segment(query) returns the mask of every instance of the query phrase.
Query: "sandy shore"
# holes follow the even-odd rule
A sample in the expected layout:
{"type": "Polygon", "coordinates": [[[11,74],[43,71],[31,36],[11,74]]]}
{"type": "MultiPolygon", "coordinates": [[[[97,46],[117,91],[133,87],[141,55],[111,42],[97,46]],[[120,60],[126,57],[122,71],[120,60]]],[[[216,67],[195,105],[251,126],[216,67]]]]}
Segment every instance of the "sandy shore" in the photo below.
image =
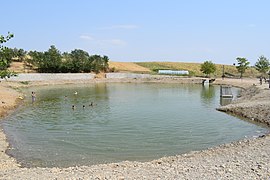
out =
{"type": "MultiPolygon", "coordinates": [[[[0,133],[0,179],[270,179],[270,136],[268,135],[254,139],[244,140],[212,148],[202,151],[193,152],[176,156],[166,157],[156,160],[144,163],[136,162],[125,162],[99,165],[64,168],[21,168],[16,162],[16,160],[6,155],[5,150],[9,147],[4,134],[2,130],[0,133]]],[[[240,98],[232,104],[224,107],[219,108],[219,110],[243,116],[251,120],[262,122],[269,125],[270,119],[270,91],[267,84],[258,85],[258,80],[249,80],[229,79],[223,80],[219,79],[214,83],[219,84],[228,84],[245,88],[240,98]]],[[[22,86],[30,86],[34,84],[26,85],[19,83],[0,82],[0,114],[2,118],[19,103],[21,94],[13,89],[22,86]]],[[[145,81],[149,82],[161,82],[184,83],[188,82],[186,77],[184,80],[165,80],[159,79],[145,81]]],[[[132,79],[113,80],[113,81],[128,82],[145,82],[144,80],[132,79]]],[[[47,84],[72,83],[74,82],[52,82],[34,82],[35,85],[47,84]]],[[[103,82],[108,80],[105,79],[80,82],[83,83],[103,82]]],[[[194,80],[190,79],[191,83],[194,80]]]]}

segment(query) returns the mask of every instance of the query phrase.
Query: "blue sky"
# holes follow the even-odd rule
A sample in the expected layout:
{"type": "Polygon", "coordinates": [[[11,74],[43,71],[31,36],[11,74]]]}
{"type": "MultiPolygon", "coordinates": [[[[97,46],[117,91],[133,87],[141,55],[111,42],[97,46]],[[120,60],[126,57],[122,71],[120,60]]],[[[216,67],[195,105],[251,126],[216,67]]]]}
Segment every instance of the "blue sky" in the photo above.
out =
{"type": "Polygon", "coordinates": [[[270,59],[270,0],[264,0],[181,0],[116,0],[112,1],[106,0],[16,0],[9,0],[0,2],[1,10],[1,17],[0,34],[5,35],[10,31],[16,35],[6,46],[21,48],[28,50],[46,51],[53,44],[62,52],[70,51],[77,48],[82,49],[92,54],[108,55],[112,61],[156,61],[201,62],[208,60],[218,64],[232,64],[236,62],[236,57],[246,57],[253,66],[261,54],[270,59]]]}

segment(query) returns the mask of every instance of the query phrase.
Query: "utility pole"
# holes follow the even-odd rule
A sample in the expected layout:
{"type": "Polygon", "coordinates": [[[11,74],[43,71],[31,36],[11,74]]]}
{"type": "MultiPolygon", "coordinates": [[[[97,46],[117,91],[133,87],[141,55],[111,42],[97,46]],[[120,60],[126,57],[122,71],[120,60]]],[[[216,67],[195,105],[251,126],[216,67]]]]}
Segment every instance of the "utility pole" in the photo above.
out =
{"type": "Polygon", "coordinates": [[[223,66],[223,70],[222,79],[224,79],[225,75],[224,68],[224,64],[223,66]]]}
{"type": "Polygon", "coordinates": [[[269,89],[270,87],[270,70],[268,73],[269,77],[268,81],[269,85],[269,89]]]}

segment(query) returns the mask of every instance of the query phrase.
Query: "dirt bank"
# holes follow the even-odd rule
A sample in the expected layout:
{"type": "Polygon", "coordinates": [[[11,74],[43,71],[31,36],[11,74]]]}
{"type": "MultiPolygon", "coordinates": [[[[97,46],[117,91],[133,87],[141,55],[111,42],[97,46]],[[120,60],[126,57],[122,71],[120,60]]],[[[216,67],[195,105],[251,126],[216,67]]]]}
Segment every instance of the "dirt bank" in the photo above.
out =
{"type": "Polygon", "coordinates": [[[243,117],[247,118],[250,120],[266,124],[270,127],[270,89],[268,88],[268,84],[259,85],[258,81],[254,80],[241,80],[235,81],[235,80],[230,83],[227,79],[225,82],[237,86],[241,86],[244,88],[241,93],[239,98],[231,104],[230,104],[226,106],[217,108],[217,110],[219,110],[225,112],[230,113],[243,117]],[[243,82],[240,85],[239,82],[243,82]]]}
{"type": "MultiPolygon", "coordinates": [[[[62,168],[20,168],[13,159],[4,154],[4,150],[7,146],[7,143],[1,144],[6,141],[4,134],[0,133],[1,146],[0,159],[1,157],[0,176],[1,179],[270,179],[270,136],[266,135],[260,138],[245,140],[220,146],[203,151],[191,152],[187,154],[163,158],[149,162],[142,163],[136,162],[126,162],[89,166],[62,168]]],[[[263,122],[269,122],[269,103],[270,91],[267,85],[258,86],[257,80],[218,80],[214,83],[221,84],[229,84],[248,89],[242,92],[242,97],[231,105],[221,108],[221,110],[238,114],[241,112],[243,116],[247,117],[251,119],[263,122]],[[246,88],[253,85],[255,83],[256,87],[246,88]]],[[[0,85],[5,91],[1,92],[2,101],[6,102],[10,99],[9,109],[14,107],[19,95],[15,90],[7,89],[8,85],[17,86],[21,84],[11,84],[7,83],[0,85]]],[[[159,79],[157,82],[164,81],[159,79]]],[[[46,84],[50,84],[48,81],[46,84]]]]}
{"type": "Polygon", "coordinates": [[[231,104],[224,107],[216,108],[219,110],[225,112],[227,112],[240,116],[250,119],[250,120],[266,124],[270,127],[270,90],[268,89],[260,89],[254,86],[254,87],[247,88],[242,94],[239,100],[236,101],[231,104]]]}
{"type": "MultiPolygon", "coordinates": [[[[8,115],[8,114],[11,110],[15,109],[20,100],[19,97],[22,95],[13,89],[8,87],[2,83],[0,85],[0,118],[4,118],[3,117],[8,115]]],[[[16,160],[8,156],[7,155],[5,152],[8,147],[8,143],[7,143],[5,134],[4,134],[2,128],[0,131],[0,169],[7,169],[14,168],[19,166],[16,162],[16,160]]]]}

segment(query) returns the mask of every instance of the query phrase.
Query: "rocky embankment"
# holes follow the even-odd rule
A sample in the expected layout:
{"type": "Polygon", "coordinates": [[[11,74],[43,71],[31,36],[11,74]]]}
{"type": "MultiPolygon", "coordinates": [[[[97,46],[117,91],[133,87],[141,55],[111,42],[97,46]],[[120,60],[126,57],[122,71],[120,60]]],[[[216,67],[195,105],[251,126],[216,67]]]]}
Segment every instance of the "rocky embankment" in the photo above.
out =
{"type": "Polygon", "coordinates": [[[231,113],[248,119],[254,121],[266,124],[270,127],[270,90],[266,88],[259,88],[255,86],[252,86],[242,91],[240,95],[240,98],[232,103],[226,106],[217,108],[219,110],[225,112],[231,113]]]}

